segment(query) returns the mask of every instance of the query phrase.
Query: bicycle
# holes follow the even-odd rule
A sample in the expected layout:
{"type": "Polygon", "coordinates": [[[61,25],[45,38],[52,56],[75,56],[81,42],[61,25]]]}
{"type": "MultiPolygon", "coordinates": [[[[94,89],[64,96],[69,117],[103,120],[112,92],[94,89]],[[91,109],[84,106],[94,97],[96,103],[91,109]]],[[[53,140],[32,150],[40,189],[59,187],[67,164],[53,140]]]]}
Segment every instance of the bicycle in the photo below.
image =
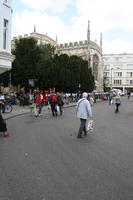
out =
{"type": "Polygon", "coordinates": [[[0,111],[2,111],[4,113],[8,113],[12,112],[13,108],[10,102],[6,101],[1,103],[0,104],[0,111]]]}

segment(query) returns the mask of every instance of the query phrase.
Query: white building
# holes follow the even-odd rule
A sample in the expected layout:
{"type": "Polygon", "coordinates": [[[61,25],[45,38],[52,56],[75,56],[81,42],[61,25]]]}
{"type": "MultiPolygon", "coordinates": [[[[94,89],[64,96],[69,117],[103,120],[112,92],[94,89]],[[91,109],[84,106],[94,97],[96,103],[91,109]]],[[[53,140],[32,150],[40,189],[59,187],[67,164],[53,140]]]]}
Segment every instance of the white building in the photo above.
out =
{"type": "Polygon", "coordinates": [[[114,88],[121,89],[124,93],[128,91],[133,91],[133,53],[131,54],[124,53],[122,54],[104,54],[103,57],[103,64],[104,80],[106,87],[110,89],[114,88]]]}
{"type": "Polygon", "coordinates": [[[11,4],[11,0],[0,0],[0,74],[6,71],[11,69],[12,62],[13,60],[13,56],[11,54],[11,19],[12,11],[11,4]]]}

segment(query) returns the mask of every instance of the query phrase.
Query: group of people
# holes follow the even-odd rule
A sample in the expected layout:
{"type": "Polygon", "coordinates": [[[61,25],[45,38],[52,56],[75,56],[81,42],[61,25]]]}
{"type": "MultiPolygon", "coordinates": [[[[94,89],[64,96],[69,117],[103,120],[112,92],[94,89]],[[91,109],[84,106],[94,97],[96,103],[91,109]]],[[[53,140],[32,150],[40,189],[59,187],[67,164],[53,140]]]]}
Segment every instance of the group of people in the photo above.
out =
{"type": "MultiPolygon", "coordinates": [[[[62,95],[61,95],[58,91],[56,95],[53,90],[51,94],[50,94],[48,98],[48,102],[51,108],[52,114],[53,116],[57,116],[59,112],[60,115],[62,115],[64,102],[63,101],[62,95]]],[[[42,94],[42,92],[38,90],[34,90],[33,96],[34,102],[34,112],[36,117],[40,116],[42,115],[41,111],[42,113],[42,108],[44,104],[43,92],[42,94]]]]}
{"type": "MultiPolygon", "coordinates": [[[[91,108],[94,102],[93,98],[89,98],[89,102],[88,99],[88,93],[84,92],[82,95],[82,98],[78,100],[76,108],[77,119],[78,117],[80,120],[80,125],[78,133],[77,138],[81,138],[87,135],[86,124],[88,118],[92,119],[92,110],[91,108]]],[[[48,97],[48,101],[51,108],[52,116],[57,116],[58,114],[62,115],[64,102],[62,96],[58,91],[56,95],[53,90],[52,92],[48,97]]],[[[33,93],[34,105],[34,110],[35,116],[40,116],[41,114],[42,108],[44,103],[42,91],[36,90],[35,89],[33,93]]],[[[6,137],[10,135],[8,134],[6,124],[0,112],[0,132],[3,132],[3,136],[6,137]]],[[[115,99],[116,108],[115,113],[118,113],[119,111],[119,107],[121,103],[120,96],[119,94],[116,94],[115,99]]],[[[109,105],[112,99],[112,96],[110,94],[109,101],[109,105]]]]}

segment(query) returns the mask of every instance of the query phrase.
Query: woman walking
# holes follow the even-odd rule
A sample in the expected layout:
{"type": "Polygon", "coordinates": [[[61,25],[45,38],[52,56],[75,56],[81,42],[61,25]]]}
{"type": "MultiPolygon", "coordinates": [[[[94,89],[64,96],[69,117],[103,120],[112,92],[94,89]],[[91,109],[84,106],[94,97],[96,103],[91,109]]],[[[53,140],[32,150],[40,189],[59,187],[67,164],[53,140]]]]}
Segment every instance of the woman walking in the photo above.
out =
{"type": "Polygon", "coordinates": [[[118,93],[115,98],[115,102],[116,108],[115,113],[118,113],[119,111],[119,107],[121,103],[120,96],[118,93]]]}
{"type": "Polygon", "coordinates": [[[62,108],[64,104],[61,94],[58,92],[57,93],[57,104],[59,107],[60,115],[62,115],[62,108]]]}

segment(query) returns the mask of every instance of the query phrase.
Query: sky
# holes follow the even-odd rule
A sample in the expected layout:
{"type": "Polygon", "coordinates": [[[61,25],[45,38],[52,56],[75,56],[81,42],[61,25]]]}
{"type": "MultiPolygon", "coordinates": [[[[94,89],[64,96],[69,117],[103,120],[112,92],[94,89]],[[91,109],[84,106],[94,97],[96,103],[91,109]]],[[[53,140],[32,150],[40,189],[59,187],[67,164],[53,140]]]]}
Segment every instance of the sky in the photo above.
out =
{"type": "Polygon", "coordinates": [[[34,24],[36,27],[36,33],[46,34],[50,37],[55,40],[57,35],[57,40],[59,44],[64,43],[78,41],[87,40],[87,33],[88,19],[90,22],[90,35],[91,41],[97,42],[98,46],[100,43],[100,35],[102,32],[103,38],[103,54],[114,53],[133,53],[133,10],[132,12],[133,4],[133,0],[12,0],[13,13],[12,28],[12,37],[20,35],[29,34],[34,31],[34,24]]]}

